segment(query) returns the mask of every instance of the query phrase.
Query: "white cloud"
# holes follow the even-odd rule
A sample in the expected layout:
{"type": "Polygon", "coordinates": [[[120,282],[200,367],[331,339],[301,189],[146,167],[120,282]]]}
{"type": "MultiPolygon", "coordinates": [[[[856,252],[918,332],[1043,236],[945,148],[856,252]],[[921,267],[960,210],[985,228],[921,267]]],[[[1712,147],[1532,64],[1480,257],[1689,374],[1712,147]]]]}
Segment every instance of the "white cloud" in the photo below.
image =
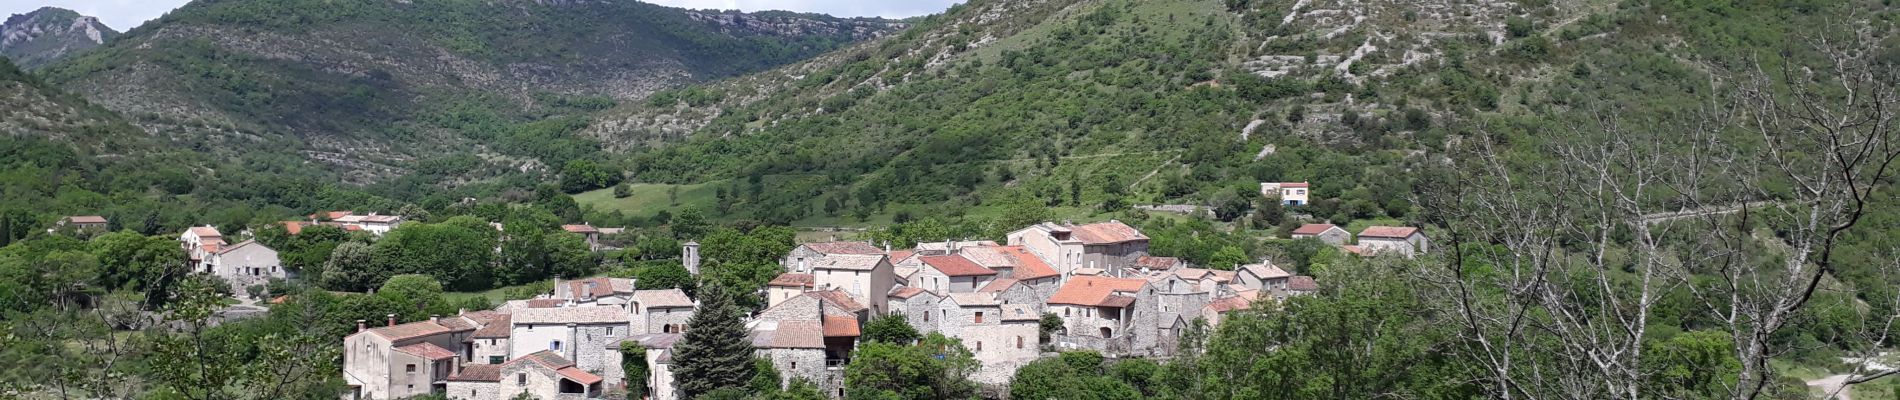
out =
{"type": "MultiPolygon", "coordinates": [[[[678,7],[701,9],[737,9],[746,11],[779,10],[820,13],[848,17],[875,16],[893,18],[904,18],[940,12],[963,0],[648,0],[653,3],[678,7]]],[[[0,14],[10,15],[29,12],[44,6],[51,6],[71,9],[83,14],[99,17],[106,25],[121,31],[128,30],[185,4],[188,0],[0,0],[0,14]]]]}

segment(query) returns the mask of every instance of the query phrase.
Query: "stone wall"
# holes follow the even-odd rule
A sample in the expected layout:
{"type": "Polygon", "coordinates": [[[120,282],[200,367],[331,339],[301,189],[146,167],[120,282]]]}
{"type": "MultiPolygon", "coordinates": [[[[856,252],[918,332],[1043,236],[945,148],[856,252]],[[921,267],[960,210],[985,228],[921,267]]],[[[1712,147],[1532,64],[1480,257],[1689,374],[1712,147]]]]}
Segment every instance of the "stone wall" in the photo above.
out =
{"type": "Polygon", "coordinates": [[[680,333],[691,317],[694,309],[689,307],[670,307],[668,308],[648,308],[633,316],[635,321],[633,324],[634,334],[663,333],[680,333]],[[673,325],[674,332],[667,332],[666,325],[673,325]]]}
{"type": "Polygon", "coordinates": [[[496,382],[483,382],[451,381],[446,384],[446,397],[453,400],[508,400],[501,395],[500,384],[496,382]]]}
{"type": "MultiPolygon", "coordinates": [[[[906,321],[921,333],[940,332],[941,318],[935,315],[943,298],[927,292],[918,294],[901,302],[901,308],[896,309],[905,315],[906,321]]],[[[893,302],[893,307],[900,307],[898,302],[893,302]]]]}
{"type": "Polygon", "coordinates": [[[629,330],[618,324],[607,325],[583,325],[577,327],[571,361],[575,362],[577,368],[600,375],[607,383],[621,383],[625,377],[618,346],[629,330]]]}
{"type": "Polygon", "coordinates": [[[472,359],[463,361],[467,364],[499,364],[505,362],[509,359],[509,338],[478,338],[471,341],[471,351],[472,359]],[[501,357],[501,362],[492,361],[492,357],[501,357]]]}
{"type": "Polygon", "coordinates": [[[771,361],[779,371],[783,380],[781,388],[793,379],[801,378],[810,382],[823,393],[835,397],[843,384],[842,366],[835,369],[826,365],[826,357],[824,349],[799,349],[772,348],[759,350],[758,355],[771,361]]]}

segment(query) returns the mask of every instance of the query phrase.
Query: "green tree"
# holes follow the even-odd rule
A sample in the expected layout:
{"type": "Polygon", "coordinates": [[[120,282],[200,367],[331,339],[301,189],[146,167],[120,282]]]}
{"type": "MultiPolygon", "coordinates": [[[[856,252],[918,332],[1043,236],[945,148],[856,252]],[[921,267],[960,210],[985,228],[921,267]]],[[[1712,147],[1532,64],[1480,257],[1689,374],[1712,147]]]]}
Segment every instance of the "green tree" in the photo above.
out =
{"type": "Polygon", "coordinates": [[[492,269],[496,244],[493,231],[486,223],[472,217],[458,216],[442,223],[404,225],[402,229],[392,230],[372,246],[373,261],[384,271],[393,274],[415,273],[433,276],[446,286],[461,290],[481,290],[493,287],[492,269]]]}
{"type": "Polygon", "coordinates": [[[647,358],[647,349],[636,341],[629,340],[621,342],[619,350],[622,355],[622,367],[628,383],[626,390],[628,400],[637,400],[645,398],[649,390],[647,377],[650,373],[647,358]]]}
{"type": "Polygon", "coordinates": [[[380,269],[380,265],[374,262],[372,248],[367,244],[356,242],[347,242],[339,245],[332,251],[330,259],[325,263],[321,286],[331,290],[354,291],[363,291],[386,279],[387,272],[380,269]]]}
{"type": "Polygon", "coordinates": [[[377,291],[376,296],[382,297],[402,307],[399,317],[402,321],[414,321],[423,320],[431,316],[450,315],[457,310],[443,298],[443,287],[436,279],[424,275],[409,274],[394,276],[385,281],[377,291]]]}
{"type": "Polygon", "coordinates": [[[700,293],[701,306],[688,321],[690,327],[673,349],[676,364],[674,370],[677,386],[687,398],[694,398],[724,387],[735,387],[750,381],[756,371],[753,364],[753,350],[743,322],[744,313],[734,302],[727,289],[716,285],[703,288],[700,293]]]}
{"type": "Polygon", "coordinates": [[[636,288],[643,290],[650,290],[678,288],[691,295],[697,291],[697,281],[684,267],[677,263],[663,261],[652,264],[636,267],[634,274],[636,288]]]}
{"type": "Polygon", "coordinates": [[[861,344],[855,353],[851,363],[846,366],[845,379],[847,399],[964,399],[976,397],[977,385],[968,378],[980,365],[959,340],[932,333],[914,345],[873,342],[861,344]]]}
{"type": "Polygon", "coordinates": [[[897,344],[909,344],[921,339],[921,334],[907,322],[906,317],[900,313],[890,315],[874,317],[871,321],[865,324],[861,339],[865,342],[877,342],[897,344]]]}

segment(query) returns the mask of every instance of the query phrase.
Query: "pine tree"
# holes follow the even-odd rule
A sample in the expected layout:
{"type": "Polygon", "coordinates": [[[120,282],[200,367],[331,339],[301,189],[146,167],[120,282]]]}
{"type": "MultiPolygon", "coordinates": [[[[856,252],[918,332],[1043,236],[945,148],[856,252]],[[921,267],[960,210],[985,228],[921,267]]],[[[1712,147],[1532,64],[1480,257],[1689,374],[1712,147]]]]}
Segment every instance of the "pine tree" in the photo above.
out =
{"type": "Polygon", "coordinates": [[[742,311],[735,306],[730,290],[719,285],[709,285],[700,292],[702,305],[689,321],[689,328],[679,343],[674,346],[674,358],[678,363],[675,372],[679,387],[688,399],[725,387],[745,385],[756,372],[753,365],[753,350],[742,322],[742,311]]]}

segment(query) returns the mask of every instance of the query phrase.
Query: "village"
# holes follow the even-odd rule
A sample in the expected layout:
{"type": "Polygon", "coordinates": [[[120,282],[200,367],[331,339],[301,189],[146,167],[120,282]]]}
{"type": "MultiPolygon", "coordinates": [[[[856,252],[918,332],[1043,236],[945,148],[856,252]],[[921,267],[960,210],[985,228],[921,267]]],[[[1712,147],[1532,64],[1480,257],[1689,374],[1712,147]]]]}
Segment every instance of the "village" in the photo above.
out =
{"type": "MultiPolygon", "coordinates": [[[[961,341],[981,366],[970,379],[988,387],[1006,387],[1018,367],[1059,352],[1085,350],[1116,358],[1164,358],[1172,356],[1184,332],[1199,323],[1211,330],[1230,312],[1271,307],[1287,298],[1315,293],[1320,287],[1313,277],[1293,274],[1265,259],[1242,265],[1192,265],[1179,258],[1150,255],[1148,236],[1119,220],[1088,223],[1045,221],[1009,232],[1005,241],[950,239],[900,249],[869,241],[823,241],[798,244],[777,263],[782,271],[760,292],[765,306],[744,321],[756,355],[783,373],[783,386],[802,379],[831,397],[845,397],[844,373],[866,325],[875,319],[899,316],[919,333],[936,333],[961,341]]],[[[356,321],[357,331],[343,339],[343,378],[350,387],[343,399],[396,399],[432,394],[453,399],[586,399],[622,396],[629,382],[641,381],[652,400],[682,399],[673,379],[671,346],[680,341],[700,302],[679,289],[638,290],[635,278],[596,277],[555,282],[551,291],[526,299],[508,301],[490,310],[467,310],[421,320],[356,321]],[[621,347],[630,344],[645,348],[645,376],[627,376],[621,347]]],[[[296,279],[297,271],[283,267],[276,251],[253,239],[237,240],[208,225],[183,231],[177,238],[193,272],[220,277],[237,297],[273,279],[296,279]]],[[[1355,234],[1332,224],[1312,223],[1290,231],[1290,239],[1314,239],[1353,255],[1411,257],[1429,250],[1424,232],[1416,227],[1370,226],[1355,234]]],[[[404,225],[403,216],[331,211],[279,223],[292,236],[309,226],[324,225],[381,236],[404,225]]],[[[1307,201],[1307,183],[1266,183],[1260,194],[1293,206],[1307,201]]],[[[619,230],[583,225],[562,225],[566,234],[581,235],[593,250],[602,251],[601,236],[619,230]]],[[[104,230],[107,220],[96,215],[61,218],[54,229],[104,230]]],[[[699,243],[683,242],[679,262],[694,276],[701,274],[699,243]]]]}

